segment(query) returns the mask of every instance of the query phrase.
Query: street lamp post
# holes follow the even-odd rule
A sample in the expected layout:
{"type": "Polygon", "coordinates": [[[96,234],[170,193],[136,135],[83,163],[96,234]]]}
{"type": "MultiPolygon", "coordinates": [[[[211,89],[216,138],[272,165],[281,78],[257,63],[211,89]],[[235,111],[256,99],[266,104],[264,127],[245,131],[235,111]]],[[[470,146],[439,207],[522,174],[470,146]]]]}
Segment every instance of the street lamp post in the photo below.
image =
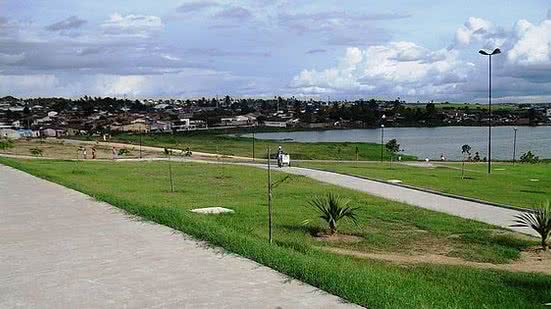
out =
{"type": "Polygon", "coordinates": [[[514,127],[513,129],[514,131],[514,135],[513,152],[513,166],[515,165],[516,155],[516,148],[517,132],[518,128],[514,127]]]}
{"type": "Polygon", "coordinates": [[[252,138],[252,158],[254,162],[255,160],[255,135],[256,127],[253,127],[252,138]]]}
{"type": "Polygon", "coordinates": [[[139,138],[139,157],[141,160],[142,156],[142,134],[144,133],[140,133],[139,138]]]}
{"type": "Polygon", "coordinates": [[[492,86],[491,79],[491,59],[493,55],[501,54],[501,51],[498,47],[491,52],[488,52],[484,50],[480,50],[479,53],[485,56],[488,56],[489,61],[488,80],[488,137],[488,174],[492,173],[491,172],[491,141],[492,133],[491,135],[492,129],[492,116],[491,93],[491,84],[492,86]]]}
{"type": "Polygon", "coordinates": [[[381,148],[380,161],[383,162],[384,158],[384,125],[385,127],[384,122],[386,118],[386,115],[383,114],[381,118],[383,123],[381,125],[381,148]]]}

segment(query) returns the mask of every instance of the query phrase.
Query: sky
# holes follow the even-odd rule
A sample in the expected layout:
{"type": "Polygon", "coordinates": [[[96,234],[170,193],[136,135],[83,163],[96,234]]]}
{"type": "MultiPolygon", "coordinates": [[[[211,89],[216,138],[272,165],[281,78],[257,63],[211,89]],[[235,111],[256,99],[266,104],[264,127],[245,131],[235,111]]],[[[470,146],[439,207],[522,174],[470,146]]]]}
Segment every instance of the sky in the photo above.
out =
{"type": "Polygon", "coordinates": [[[325,99],[383,98],[415,101],[485,102],[487,97],[488,58],[477,53],[479,49],[500,48],[503,53],[492,57],[493,95],[496,102],[551,102],[551,4],[548,0],[424,1],[419,0],[387,1],[360,0],[354,1],[253,0],[249,1],[195,0],[187,1],[114,0],[74,1],[50,0],[0,0],[0,96],[10,95],[23,97],[52,96],[80,97],[85,95],[98,96],[156,97],[239,96],[315,96],[325,99]]]}

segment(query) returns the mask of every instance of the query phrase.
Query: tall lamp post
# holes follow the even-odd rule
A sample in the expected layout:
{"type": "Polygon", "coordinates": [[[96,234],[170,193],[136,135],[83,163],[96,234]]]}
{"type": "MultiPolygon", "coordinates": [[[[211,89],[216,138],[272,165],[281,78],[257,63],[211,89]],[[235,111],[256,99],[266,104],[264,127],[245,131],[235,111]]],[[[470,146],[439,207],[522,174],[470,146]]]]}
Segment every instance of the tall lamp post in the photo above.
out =
{"type": "Polygon", "coordinates": [[[484,50],[480,50],[479,53],[485,56],[488,56],[489,63],[488,78],[488,109],[489,113],[488,120],[488,174],[492,173],[491,172],[491,141],[492,133],[491,135],[492,129],[491,131],[492,125],[492,121],[491,88],[491,84],[492,86],[491,79],[491,60],[493,55],[501,54],[501,49],[497,48],[492,51],[488,52],[484,50]]]}
{"type": "Polygon", "coordinates": [[[256,125],[253,126],[252,139],[252,158],[254,162],[255,160],[255,139],[256,125]]]}
{"type": "Polygon", "coordinates": [[[384,113],[381,118],[382,119],[381,130],[381,148],[380,161],[383,162],[384,158],[384,126],[385,128],[384,122],[386,118],[386,116],[384,113]]]}
{"type": "Polygon", "coordinates": [[[142,156],[142,134],[144,133],[140,133],[139,136],[139,157],[141,160],[142,156]]]}
{"type": "Polygon", "coordinates": [[[516,127],[513,128],[514,132],[514,136],[513,149],[513,159],[512,157],[513,162],[513,166],[515,165],[516,155],[516,148],[517,132],[518,128],[516,127]]]}

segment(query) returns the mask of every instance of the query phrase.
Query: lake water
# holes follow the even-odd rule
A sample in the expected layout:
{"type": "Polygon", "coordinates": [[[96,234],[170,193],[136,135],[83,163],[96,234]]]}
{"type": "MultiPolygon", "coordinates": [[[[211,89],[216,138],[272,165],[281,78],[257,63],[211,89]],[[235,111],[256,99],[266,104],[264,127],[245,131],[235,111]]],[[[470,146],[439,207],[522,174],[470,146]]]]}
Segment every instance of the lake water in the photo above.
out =
{"type": "MultiPolygon", "coordinates": [[[[472,153],[479,151],[481,159],[487,155],[488,133],[488,127],[447,127],[425,128],[384,128],[384,142],[394,138],[398,140],[405,153],[415,155],[422,159],[426,157],[435,160],[439,159],[441,154],[445,154],[449,159],[458,160],[462,159],[461,146],[468,143],[472,148],[472,153]]],[[[256,133],[257,139],[291,139],[298,142],[361,142],[380,143],[381,137],[381,128],[376,129],[361,129],[339,130],[283,132],[263,133],[256,133]]],[[[518,127],[517,136],[517,161],[521,154],[529,150],[542,158],[551,158],[551,126],[545,127],[518,127]]],[[[512,160],[514,132],[513,127],[493,127],[492,132],[492,159],[512,160]]]]}

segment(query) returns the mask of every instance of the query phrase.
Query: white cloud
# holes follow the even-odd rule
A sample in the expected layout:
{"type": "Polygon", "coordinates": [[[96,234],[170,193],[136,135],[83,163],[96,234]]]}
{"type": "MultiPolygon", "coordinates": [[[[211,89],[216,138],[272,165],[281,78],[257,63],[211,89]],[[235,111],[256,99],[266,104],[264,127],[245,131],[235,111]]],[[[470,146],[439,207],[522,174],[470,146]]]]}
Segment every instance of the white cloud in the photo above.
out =
{"type": "Polygon", "coordinates": [[[220,6],[219,5],[219,3],[212,1],[206,1],[203,0],[199,1],[194,1],[186,2],[177,7],[175,11],[185,13],[190,13],[200,11],[214,7],[220,6]]]}
{"type": "Polygon", "coordinates": [[[19,75],[0,75],[0,93],[7,94],[15,94],[23,96],[39,96],[44,93],[55,91],[54,89],[59,86],[59,80],[52,74],[19,75]]]}
{"type": "Polygon", "coordinates": [[[319,94],[329,92],[339,95],[401,96],[416,99],[450,99],[469,100],[483,96],[486,89],[484,80],[487,75],[487,62],[474,52],[480,48],[491,48],[500,47],[505,55],[496,56],[494,62],[494,95],[510,98],[517,96],[551,96],[551,76],[548,72],[551,67],[551,20],[547,19],[535,25],[525,20],[519,20],[512,29],[505,30],[481,18],[471,17],[457,30],[454,42],[448,49],[430,50],[411,42],[392,42],[382,45],[371,46],[367,48],[349,47],[335,66],[320,70],[304,69],[291,80],[290,87],[302,93],[315,93],[319,94]]]}
{"type": "Polygon", "coordinates": [[[386,45],[373,46],[363,49],[355,47],[347,48],[344,56],[335,67],[319,71],[315,70],[304,70],[292,80],[291,86],[298,89],[304,93],[318,93],[331,92],[339,94],[354,93],[359,93],[375,95],[427,95],[431,93],[446,93],[464,81],[472,69],[472,64],[459,60],[457,51],[447,50],[430,51],[411,42],[392,42],[386,45]]]}
{"type": "MultiPolygon", "coordinates": [[[[196,68],[189,68],[172,72],[168,70],[161,74],[129,74],[125,75],[115,74],[97,74],[79,75],[79,78],[74,78],[74,75],[61,73],[59,75],[51,74],[7,75],[0,74],[0,93],[7,95],[21,96],[25,97],[30,96],[58,96],[77,97],[85,95],[100,96],[121,96],[126,95],[136,97],[167,96],[197,96],[202,95],[207,96],[219,93],[240,94],[250,91],[250,83],[263,81],[257,78],[235,76],[228,72],[196,68]]],[[[263,91],[263,88],[256,87],[252,90],[263,91]]]]}
{"type": "Polygon", "coordinates": [[[181,59],[181,58],[167,54],[162,54],[161,57],[167,60],[174,61],[180,61],[181,59]]]}
{"type": "Polygon", "coordinates": [[[521,20],[516,23],[513,33],[513,38],[514,42],[511,49],[507,52],[507,58],[512,64],[527,65],[551,65],[551,20],[548,19],[541,22],[539,25],[535,25],[525,20],[521,20]]]}
{"type": "Polygon", "coordinates": [[[490,33],[494,27],[492,23],[484,19],[475,17],[470,17],[465,23],[464,25],[457,29],[455,39],[457,44],[462,45],[466,45],[470,44],[474,39],[479,41],[484,38],[486,34],[490,33]]]}
{"type": "Polygon", "coordinates": [[[45,27],[46,30],[51,31],[60,31],[77,28],[81,27],[82,25],[86,23],[86,20],[81,19],[75,16],[70,16],[68,18],[45,27]]]}
{"type": "Polygon", "coordinates": [[[145,38],[149,37],[153,34],[161,31],[164,26],[161,19],[156,16],[134,15],[128,15],[124,16],[119,14],[112,14],[109,20],[104,21],[101,26],[106,34],[121,36],[132,36],[145,38]]]}
{"type": "Polygon", "coordinates": [[[21,61],[25,58],[25,54],[24,53],[14,54],[9,54],[1,53],[0,51],[0,64],[15,64],[21,61]]]}
{"type": "Polygon", "coordinates": [[[96,83],[93,87],[99,92],[109,96],[124,95],[139,95],[142,90],[147,86],[147,77],[138,75],[99,75],[94,79],[96,79],[96,83]]]}

